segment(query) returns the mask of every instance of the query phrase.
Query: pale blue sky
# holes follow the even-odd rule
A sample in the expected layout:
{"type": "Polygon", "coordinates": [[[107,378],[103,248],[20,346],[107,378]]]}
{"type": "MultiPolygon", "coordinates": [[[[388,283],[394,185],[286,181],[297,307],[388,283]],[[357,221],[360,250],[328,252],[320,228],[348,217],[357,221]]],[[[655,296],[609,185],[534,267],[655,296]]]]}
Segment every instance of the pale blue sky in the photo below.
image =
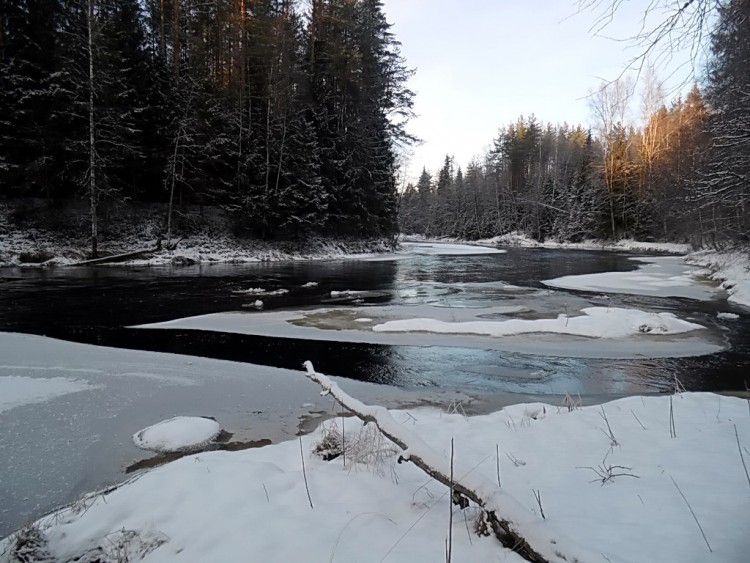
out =
{"type": "MultiPolygon", "coordinates": [[[[418,115],[408,129],[426,142],[414,148],[406,176],[414,178],[424,166],[434,171],[440,167],[445,154],[455,155],[457,164],[463,167],[476,155],[482,155],[501,126],[532,113],[542,122],[586,124],[590,121],[586,95],[604,79],[613,80],[638,52],[626,44],[602,37],[593,37],[589,29],[596,18],[593,12],[578,13],[576,0],[384,0],[386,14],[396,36],[402,43],[402,52],[410,66],[418,71],[409,86],[416,92],[415,110],[418,115]]],[[[612,25],[605,30],[609,36],[628,37],[637,30],[643,10],[650,0],[626,0],[612,25]]],[[[675,68],[658,69],[662,78],[675,68]]],[[[684,71],[672,83],[684,80],[684,71]]],[[[678,60],[685,61],[687,57],[683,54],[678,60]]]]}

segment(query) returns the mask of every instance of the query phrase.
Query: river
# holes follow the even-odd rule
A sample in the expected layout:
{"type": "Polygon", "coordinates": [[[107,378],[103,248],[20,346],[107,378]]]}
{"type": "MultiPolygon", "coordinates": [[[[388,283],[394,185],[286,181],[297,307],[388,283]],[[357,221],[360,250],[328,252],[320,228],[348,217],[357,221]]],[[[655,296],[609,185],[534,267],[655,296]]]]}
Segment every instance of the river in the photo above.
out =
{"type": "MultiPolygon", "coordinates": [[[[303,360],[312,360],[319,372],[380,386],[360,387],[366,398],[388,403],[474,401],[473,413],[524,400],[558,401],[564,393],[579,394],[588,403],[629,394],[673,391],[676,377],[688,391],[744,391],[750,360],[750,323],[747,316],[723,322],[716,313],[736,311],[721,298],[702,300],[641,294],[602,293],[548,288],[542,281],[562,276],[632,271],[640,264],[623,252],[510,248],[503,254],[411,253],[367,259],[229,265],[207,264],[182,267],[122,267],[114,266],[0,270],[0,331],[42,335],[66,341],[111,347],[186,355],[182,376],[197,379],[202,357],[299,371],[303,360]],[[516,290],[511,301],[539,314],[570,305],[572,314],[586,304],[670,312],[708,327],[705,338],[724,347],[722,352],[689,357],[645,357],[590,353],[598,344],[590,339],[564,341],[571,354],[556,353],[520,351],[460,339],[421,343],[380,344],[336,336],[336,330],[326,332],[326,338],[283,336],[258,330],[254,334],[175,328],[131,328],[187,317],[233,311],[253,314],[254,297],[236,292],[248,288],[288,291],[262,297],[264,314],[294,310],[354,308],[364,317],[377,308],[429,305],[452,311],[509,302],[504,292],[486,290],[499,281],[516,290]]],[[[127,440],[139,428],[171,414],[210,414],[241,439],[277,439],[294,432],[298,417],[320,408],[315,398],[297,397],[276,403],[257,392],[258,383],[235,366],[204,381],[186,386],[105,377],[108,358],[91,355],[93,391],[47,401],[42,409],[27,404],[0,413],[0,538],[25,522],[82,493],[125,478],[124,468],[132,461],[146,457],[127,440]]],[[[59,361],[39,362],[32,352],[7,349],[13,361],[0,361],[0,376],[27,374],[32,377],[64,376],[74,368],[83,373],[85,367],[71,359],[78,349],[61,347],[59,361]]],[[[111,352],[111,363],[128,365],[121,375],[134,376],[133,361],[121,352],[111,352]]],[[[274,386],[269,370],[249,368],[264,376],[267,386],[274,386]]]]}

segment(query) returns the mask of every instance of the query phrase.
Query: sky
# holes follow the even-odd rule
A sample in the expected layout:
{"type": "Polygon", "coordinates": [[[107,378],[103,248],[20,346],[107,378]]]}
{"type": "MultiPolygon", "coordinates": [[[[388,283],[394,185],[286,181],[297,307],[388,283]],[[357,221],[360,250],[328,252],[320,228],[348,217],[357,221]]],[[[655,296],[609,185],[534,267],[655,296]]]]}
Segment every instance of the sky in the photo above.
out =
{"type": "MultiPolygon", "coordinates": [[[[613,38],[627,38],[637,30],[648,0],[630,0],[623,3],[613,22],[604,30],[609,37],[595,36],[591,30],[597,14],[590,11],[579,13],[577,0],[384,0],[384,9],[408,66],[417,70],[408,86],[416,93],[414,109],[418,117],[409,122],[408,131],[423,140],[406,159],[406,180],[414,180],[424,167],[434,172],[440,168],[446,155],[454,156],[456,164],[464,167],[475,156],[482,157],[501,127],[533,113],[539,121],[587,125],[591,121],[587,95],[605,80],[615,80],[639,50],[613,38]]],[[[678,71],[670,81],[666,77],[689,58],[686,53],[677,53],[671,65],[656,69],[670,91],[684,81],[689,68],[678,71]]]]}

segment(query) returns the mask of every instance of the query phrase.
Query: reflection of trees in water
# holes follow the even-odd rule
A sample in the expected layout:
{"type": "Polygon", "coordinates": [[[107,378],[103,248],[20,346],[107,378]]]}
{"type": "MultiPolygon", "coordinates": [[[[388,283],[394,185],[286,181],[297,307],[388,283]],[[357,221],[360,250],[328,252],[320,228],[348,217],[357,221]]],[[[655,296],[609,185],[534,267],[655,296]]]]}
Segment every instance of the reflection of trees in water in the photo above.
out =
{"type": "MultiPolygon", "coordinates": [[[[732,350],[710,356],[679,359],[639,360],[604,360],[546,357],[487,350],[440,346],[392,346],[279,338],[182,330],[131,330],[120,327],[224,311],[241,311],[248,299],[231,291],[259,286],[269,290],[288,289],[288,294],[264,298],[265,310],[319,306],[333,291],[366,291],[362,311],[365,317],[368,304],[406,305],[428,301],[447,307],[507,302],[506,290],[480,285],[499,282],[538,287],[540,279],[575,274],[635,269],[638,264],[626,254],[585,251],[510,249],[507,254],[476,256],[419,256],[390,260],[352,260],[211,266],[185,269],[143,268],[64,269],[22,272],[4,284],[0,297],[0,330],[36,333],[75,341],[126,348],[188,354],[299,370],[303,360],[311,360],[321,372],[371,382],[411,388],[432,388],[529,393],[595,393],[669,391],[675,374],[688,390],[743,389],[750,366],[750,319],[723,322],[732,350]],[[309,281],[316,281],[318,286],[302,288],[309,281]]],[[[605,301],[613,306],[674,311],[681,317],[700,315],[698,322],[709,326],[726,304],[614,294],[605,301]]],[[[556,313],[561,298],[571,310],[581,300],[591,300],[592,294],[555,292],[555,298],[515,293],[546,315],[556,313]]]]}

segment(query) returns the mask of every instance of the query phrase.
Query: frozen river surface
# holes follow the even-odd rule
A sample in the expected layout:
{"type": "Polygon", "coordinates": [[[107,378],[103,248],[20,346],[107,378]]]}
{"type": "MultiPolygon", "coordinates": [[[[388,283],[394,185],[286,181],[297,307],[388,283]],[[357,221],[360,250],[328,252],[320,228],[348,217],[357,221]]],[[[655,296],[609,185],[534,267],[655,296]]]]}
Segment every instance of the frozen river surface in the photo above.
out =
{"type": "Polygon", "coordinates": [[[0,345],[0,537],[22,523],[85,492],[124,479],[127,466],[150,455],[135,448],[130,438],[138,429],[176,415],[212,416],[239,441],[268,439],[278,441],[294,435],[308,418],[332,408],[301,375],[300,363],[309,358],[319,371],[337,376],[349,392],[365,400],[394,406],[404,402],[463,402],[467,410],[477,412],[537,397],[553,402],[556,395],[579,393],[587,403],[632,393],[663,392],[673,388],[675,375],[689,390],[742,390],[749,365],[747,312],[728,305],[722,295],[674,256],[634,260],[632,255],[608,252],[516,249],[493,253],[435,245],[407,245],[401,254],[361,260],[158,268],[71,268],[0,271],[0,332],[0,345]],[[641,313],[615,316],[627,308],[641,313]]]}

